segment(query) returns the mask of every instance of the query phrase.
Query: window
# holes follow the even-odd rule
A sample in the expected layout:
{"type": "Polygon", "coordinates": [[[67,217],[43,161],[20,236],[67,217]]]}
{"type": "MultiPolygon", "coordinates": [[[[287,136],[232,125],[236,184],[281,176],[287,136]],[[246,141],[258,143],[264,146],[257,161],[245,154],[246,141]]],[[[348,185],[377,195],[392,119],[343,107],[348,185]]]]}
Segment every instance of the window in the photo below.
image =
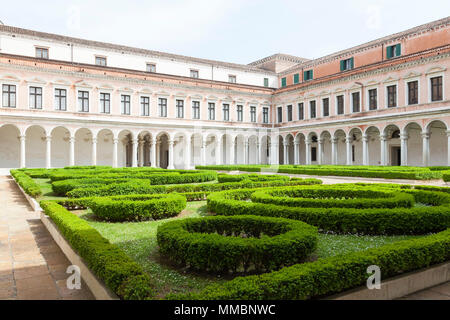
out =
{"type": "Polygon", "coordinates": [[[229,104],[223,104],[223,121],[227,121],[231,120],[229,118],[229,104]]]}
{"type": "Polygon", "coordinates": [[[354,67],[354,59],[353,57],[348,59],[342,60],[340,62],[340,71],[344,71],[353,69],[354,67]]]}
{"type": "Polygon", "coordinates": [[[368,89],[369,103],[369,110],[376,110],[377,108],[377,89],[370,89],[369,91],[368,89]]]}
{"type": "Polygon", "coordinates": [[[234,75],[229,75],[229,82],[232,83],[236,83],[236,76],[234,75]]]}
{"type": "Polygon", "coordinates": [[[283,77],[281,80],[281,87],[286,87],[287,83],[286,82],[286,77],[283,77]]]}
{"type": "Polygon", "coordinates": [[[264,124],[268,124],[269,122],[269,108],[267,107],[263,107],[263,122],[264,124]]]}
{"type": "Polygon", "coordinates": [[[142,96],[141,99],[141,115],[144,116],[150,116],[150,98],[146,96],[142,96]]]}
{"type": "Polygon", "coordinates": [[[386,49],[386,53],[387,59],[390,59],[396,57],[401,56],[401,44],[395,44],[397,45],[388,46],[386,49]]]}
{"type": "Polygon", "coordinates": [[[208,119],[211,120],[215,120],[215,103],[208,103],[208,119]]]}
{"type": "Polygon", "coordinates": [[[130,95],[121,95],[121,111],[123,115],[130,115],[131,103],[131,99],[130,95]]]}
{"type": "Polygon", "coordinates": [[[78,91],[78,97],[79,111],[82,112],[89,112],[89,92],[87,91],[78,91]]]}
{"type": "Polygon", "coordinates": [[[304,120],[304,103],[298,103],[298,120],[304,120]]]}
{"type": "Polygon", "coordinates": [[[66,89],[60,89],[56,88],[55,91],[55,109],[61,111],[66,111],[67,103],[67,93],[66,89]]]}
{"type": "Polygon", "coordinates": [[[312,119],[316,118],[316,101],[310,101],[310,118],[312,119]]]}
{"type": "Polygon", "coordinates": [[[159,116],[162,117],[167,117],[167,98],[159,98],[158,100],[159,112],[159,116]]]}
{"type": "Polygon", "coordinates": [[[106,66],[107,64],[107,62],[106,57],[96,56],[95,59],[95,64],[99,66],[106,66]]]}
{"type": "Polygon", "coordinates": [[[251,106],[250,109],[250,116],[251,122],[255,122],[257,121],[256,116],[256,108],[255,106],[251,106]]]}
{"type": "Polygon", "coordinates": [[[292,115],[292,105],[288,105],[287,108],[287,121],[291,121],[293,120],[292,115]]]}
{"type": "Polygon", "coordinates": [[[408,82],[408,105],[418,104],[418,81],[410,81],[412,82],[408,82]]]}
{"type": "Polygon", "coordinates": [[[293,82],[294,84],[298,84],[300,82],[299,79],[299,74],[297,73],[298,74],[294,74],[293,78],[293,82]]]}
{"type": "Polygon", "coordinates": [[[317,149],[316,147],[312,147],[311,150],[311,161],[313,162],[317,161],[317,149]]]}
{"type": "Polygon", "coordinates": [[[15,108],[16,106],[16,86],[14,85],[10,85],[4,84],[2,87],[2,103],[3,107],[15,108]]]}
{"type": "Polygon", "coordinates": [[[282,107],[278,107],[277,110],[277,115],[278,123],[282,123],[283,121],[283,111],[282,107]]]}
{"type": "Polygon", "coordinates": [[[29,90],[29,105],[31,109],[42,109],[42,88],[40,87],[30,87],[29,90]]]}
{"type": "Polygon", "coordinates": [[[322,98],[323,112],[323,116],[325,117],[329,116],[329,98],[324,98],[323,100],[322,98]]]}
{"type": "Polygon", "coordinates": [[[269,79],[268,78],[264,78],[264,87],[269,87],[269,79]]]}
{"type": "Polygon", "coordinates": [[[443,100],[442,81],[442,76],[438,76],[440,77],[434,77],[430,79],[431,85],[431,100],[432,102],[436,101],[440,101],[443,100]]]}
{"type": "Polygon", "coordinates": [[[307,70],[309,71],[304,71],[304,81],[314,80],[313,79],[313,70],[307,70]]]}
{"type": "Polygon", "coordinates": [[[192,118],[195,119],[200,119],[200,102],[198,101],[193,101],[192,104],[192,118]]]}
{"type": "Polygon", "coordinates": [[[36,58],[47,59],[49,59],[49,53],[48,48],[46,48],[36,47],[36,58]]]}
{"type": "Polygon", "coordinates": [[[352,95],[352,112],[360,112],[360,92],[353,92],[352,95]]]}
{"type": "Polygon", "coordinates": [[[197,70],[191,69],[190,72],[190,77],[193,78],[199,78],[199,71],[197,70]]]}
{"type": "Polygon", "coordinates": [[[344,114],[344,96],[342,95],[340,95],[336,97],[337,107],[337,114],[340,115],[344,114]]]}
{"type": "Polygon", "coordinates": [[[397,98],[396,85],[390,85],[392,86],[387,86],[387,104],[388,108],[397,106],[397,98]]]}
{"type": "Polygon", "coordinates": [[[110,112],[110,93],[100,93],[100,112],[102,113],[109,114],[110,112]]]}
{"type": "Polygon", "coordinates": [[[177,118],[184,118],[184,100],[176,100],[176,114],[177,118]]]}
{"type": "Polygon", "coordinates": [[[237,105],[237,121],[242,122],[243,120],[243,106],[241,105],[237,105]]]}
{"type": "Polygon", "coordinates": [[[146,71],[152,73],[156,73],[156,64],[148,63],[146,65],[146,71]]]}

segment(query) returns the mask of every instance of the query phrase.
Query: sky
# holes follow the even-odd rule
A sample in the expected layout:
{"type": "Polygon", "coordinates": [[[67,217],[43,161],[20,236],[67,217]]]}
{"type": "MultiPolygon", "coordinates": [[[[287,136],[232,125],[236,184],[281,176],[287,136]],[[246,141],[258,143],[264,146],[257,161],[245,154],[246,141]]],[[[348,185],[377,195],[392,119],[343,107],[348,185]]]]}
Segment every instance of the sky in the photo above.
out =
{"type": "Polygon", "coordinates": [[[124,0],[96,0],[52,1],[48,0],[32,1],[17,0],[13,1],[0,0],[0,20],[7,25],[70,36],[202,58],[246,64],[276,53],[284,53],[311,59],[320,57],[450,15],[450,0],[345,0],[336,1],[270,0],[124,0]]]}

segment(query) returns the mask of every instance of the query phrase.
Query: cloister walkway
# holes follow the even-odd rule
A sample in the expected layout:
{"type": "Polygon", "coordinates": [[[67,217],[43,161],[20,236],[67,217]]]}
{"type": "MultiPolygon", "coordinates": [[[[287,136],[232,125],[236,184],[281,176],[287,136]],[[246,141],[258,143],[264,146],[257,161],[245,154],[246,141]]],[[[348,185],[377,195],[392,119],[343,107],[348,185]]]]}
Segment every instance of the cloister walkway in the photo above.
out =
{"type": "Polygon", "coordinates": [[[70,263],[42,223],[38,214],[31,210],[26,200],[10,176],[0,176],[0,300],[8,299],[13,300],[22,300],[95,299],[83,281],[81,290],[68,290],[66,284],[66,280],[69,275],[65,273],[70,263]]]}

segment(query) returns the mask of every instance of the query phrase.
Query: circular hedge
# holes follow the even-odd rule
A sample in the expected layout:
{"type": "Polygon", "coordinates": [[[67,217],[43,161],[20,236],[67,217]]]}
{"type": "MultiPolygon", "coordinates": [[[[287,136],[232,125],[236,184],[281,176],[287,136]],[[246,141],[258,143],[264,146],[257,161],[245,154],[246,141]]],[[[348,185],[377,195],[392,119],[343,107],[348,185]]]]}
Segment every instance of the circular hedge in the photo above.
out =
{"type": "Polygon", "coordinates": [[[185,209],[187,201],[183,195],[174,193],[170,194],[142,195],[132,195],[105,197],[97,197],[89,199],[88,205],[96,216],[104,220],[116,222],[127,221],[159,220],[176,216],[185,209]]]}
{"type": "Polygon", "coordinates": [[[176,263],[201,271],[225,273],[229,272],[250,271],[258,272],[276,270],[305,260],[316,248],[318,232],[316,228],[299,221],[278,218],[251,216],[236,216],[230,217],[217,216],[213,217],[196,218],[172,221],[158,227],[157,240],[160,252],[176,263]]]}

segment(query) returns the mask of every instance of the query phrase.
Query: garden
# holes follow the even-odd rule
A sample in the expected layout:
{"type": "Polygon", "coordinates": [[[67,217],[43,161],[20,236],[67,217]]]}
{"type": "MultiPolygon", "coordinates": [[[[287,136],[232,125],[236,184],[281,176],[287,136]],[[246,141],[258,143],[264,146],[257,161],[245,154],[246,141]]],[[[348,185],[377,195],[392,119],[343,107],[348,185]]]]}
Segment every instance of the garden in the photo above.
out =
{"type": "MultiPolygon", "coordinates": [[[[25,192],[37,199],[45,213],[49,216],[72,247],[103,282],[122,299],[177,299],[230,300],[253,299],[317,299],[363,285],[368,277],[366,270],[369,265],[379,265],[384,279],[450,260],[450,188],[402,184],[373,184],[365,183],[324,185],[320,179],[291,177],[264,172],[270,167],[256,166],[225,166],[201,167],[196,170],[168,170],[152,168],[115,168],[98,167],[70,167],[62,169],[27,169],[11,170],[12,175],[25,192]],[[220,173],[214,170],[237,170],[250,172],[236,175],[220,173]]],[[[391,178],[406,179],[434,179],[446,173],[444,168],[401,168],[391,171],[391,178]]],[[[331,172],[348,171],[349,176],[383,175],[390,170],[358,167],[334,168],[324,166],[315,170],[331,172]]],[[[281,166],[280,172],[286,173],[309,172],[311,166],[281,166]]]]}

